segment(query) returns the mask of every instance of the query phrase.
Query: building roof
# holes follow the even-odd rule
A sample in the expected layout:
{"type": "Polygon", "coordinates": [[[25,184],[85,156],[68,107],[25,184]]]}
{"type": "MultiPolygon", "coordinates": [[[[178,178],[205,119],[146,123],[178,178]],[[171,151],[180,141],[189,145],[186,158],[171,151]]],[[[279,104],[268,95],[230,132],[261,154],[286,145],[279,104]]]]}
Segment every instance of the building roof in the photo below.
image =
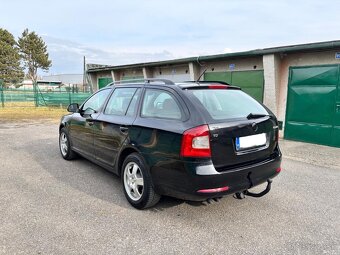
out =
{"type": "Polygon", "coordinates": [[[313,43],[293,45],[258,49],[247,51],[221,54],[201,56],[185,58],[177,59],[162,61],[149,62],[143,63],[131,64],[115,66],[100,66],[92,68],[90,67],[87,71],[88,73],[102,71],[107,71],[119,69],[137,68],[150,67],[164,65],[182,64],[190,62],[223,60],[224,59],[240,57],[246,57],[259,56],[269,54],[280,53],[303,52],[317,51],[321,51],[339,48],[340,50],[340,40],[336,40],[334,41],[330,41],[313,43]]]}
{"type": "MultiPolygon", "coordinates": [[[[49,80],[51,81],[43,80],[37,80],[37,84],[38,83],[42,84],[40,83],[58,84],[61,84],[62,82],[58,80],[49,80]]],[[[28,79],[24,80],[20,83],[23,85],[29,85],[33,86],[33,81],[28,79]]]]}
{"type": "Polygon", "coordinates": [[[57,81],[55,80],[59,81],[64,84],[83,84],[83,74],[60,74],[56,75],[52,75],[44,76],[43,75],[42,80],[48,82],[57,81]]]}

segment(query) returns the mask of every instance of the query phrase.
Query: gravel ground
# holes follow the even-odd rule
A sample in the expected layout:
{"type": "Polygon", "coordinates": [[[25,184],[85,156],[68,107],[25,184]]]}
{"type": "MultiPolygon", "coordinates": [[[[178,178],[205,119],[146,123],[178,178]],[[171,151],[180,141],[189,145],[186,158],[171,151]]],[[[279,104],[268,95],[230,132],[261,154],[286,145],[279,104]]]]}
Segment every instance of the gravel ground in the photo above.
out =
{"type": "Polygon", "coordinates": [[[283,159],[283,171],[273,182],[272,192],[262,198],[247,198],[243,200],[236,200],[231,195],[213,203],[192,203],[165,197],[155,208],[141,211],[132,208],[126,201],[118,177],[83,159],[67,162],[59,156],[57,124],[0,124],[1,155],[0,165],[0,254],[340,254],[340,202],[337,193],[340,189],[340,149],[286,141],[282,141],[282,149],[287,156],[283,159]]]}

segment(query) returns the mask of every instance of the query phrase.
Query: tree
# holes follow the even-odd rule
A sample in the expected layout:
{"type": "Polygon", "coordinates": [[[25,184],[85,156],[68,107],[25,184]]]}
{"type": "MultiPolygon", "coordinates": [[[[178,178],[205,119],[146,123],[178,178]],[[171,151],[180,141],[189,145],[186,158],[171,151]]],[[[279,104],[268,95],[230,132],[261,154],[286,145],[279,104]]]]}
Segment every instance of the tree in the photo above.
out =
{"type": "Polygon", "coordinates": [[[34,32],[29,32],[28,29],[25,29],[20,38],[19,36],[18,43],[19,47],[21,56],[24,64],[27,69],[28,73],[28,77],[31,78],[34,83],[37,81],[37,72],[38,68],[43,70],[48,71],[51,66],[51,60],[49,60],[49,55],[47,51],[47,47],[43,39],[34,32]]]}
{"type": "Polygon", "coordinates": [[[13,83],[17,83],[23,79],[24,75],[23,69],[20,65],[20,59],[19,50],[16,42],[14,37],[11,33],[4,29],[0,28],[0,79],[4,81],[5,84],[13,83]]]}

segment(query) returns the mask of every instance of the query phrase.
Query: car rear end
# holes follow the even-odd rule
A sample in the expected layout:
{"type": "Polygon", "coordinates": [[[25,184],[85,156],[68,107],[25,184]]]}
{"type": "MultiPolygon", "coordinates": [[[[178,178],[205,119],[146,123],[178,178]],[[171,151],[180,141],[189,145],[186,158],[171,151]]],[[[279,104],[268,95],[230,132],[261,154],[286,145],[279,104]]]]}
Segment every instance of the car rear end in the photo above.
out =
{"type": "Polygon", "coordinates": [[[242,192],[267,181],[276,176],[281,170],[281,154],[278,143],[278,125],[276,117],[264,106],[243,92],[238,88],[226,85],[204,83],[206,84],[188,84],[180,86],[190,108],[203,116],[205,122],[184,132],[182,137],[181,156],[188,179],[185,189],[177,196],[192,200],[203,200],[209,198],[218,197],[228,194],[242,192]]]}

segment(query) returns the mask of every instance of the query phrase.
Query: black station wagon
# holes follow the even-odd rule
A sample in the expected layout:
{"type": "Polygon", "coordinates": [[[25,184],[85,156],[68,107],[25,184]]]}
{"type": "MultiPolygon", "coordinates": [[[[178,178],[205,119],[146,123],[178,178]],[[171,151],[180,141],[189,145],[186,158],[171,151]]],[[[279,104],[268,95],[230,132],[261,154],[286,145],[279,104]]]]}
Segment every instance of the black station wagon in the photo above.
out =
{"type": "Polygon", "coordinates": [[[246,195],[260,197],[267,193],[271,187],[271,179],[281,171],[281,154],[278,143],[278,121],[271,111],[238,88],[221,82],[192,82],[174,83],[168,80],[156,79],[148,79],[140,82],[114,83],[98,91],[86,100],[80,107],[76,104],[71,104],[67,110],[72,113],[61,118],[59,145],[62,157],[68,160],[72,159],[78,154],[113,172],[121,177],[124,193],[131,205],[139,209],[150,207],[156,204],[162,195],[170,196],[186,200],[197,201],[219,198],[225,195],[235,193],[237,198],[242,198],[246,195]],[[247,190],[266,181],[268,186],[261,193],[253,193],[247,190]]]}

